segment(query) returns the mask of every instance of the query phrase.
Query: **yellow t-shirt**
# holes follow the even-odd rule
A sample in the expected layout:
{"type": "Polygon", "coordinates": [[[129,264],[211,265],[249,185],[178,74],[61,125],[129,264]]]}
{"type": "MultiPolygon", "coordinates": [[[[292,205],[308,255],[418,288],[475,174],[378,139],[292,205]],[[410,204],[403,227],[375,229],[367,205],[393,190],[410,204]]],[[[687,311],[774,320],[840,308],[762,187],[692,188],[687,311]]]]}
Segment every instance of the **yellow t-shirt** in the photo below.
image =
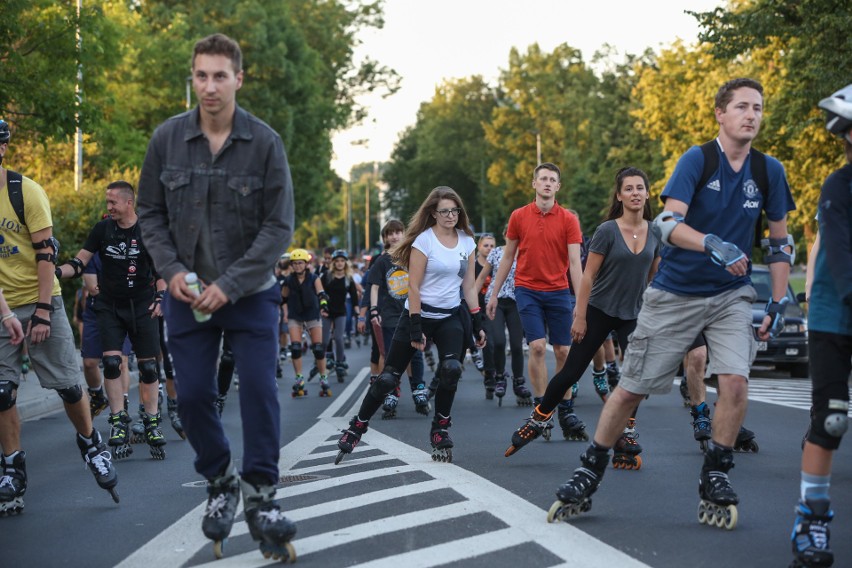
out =
{"type": "MultiPolygon", "coordinates": [[[[0,286],[8,304],[13,308],[38,302],[38,280],[35,253],[32,244],[31,231],[36,232],[52,226],[52,220],[49,201],[45,191],[42,187],[27,177],[23,177],[22,186],[26,226],[21,225],[10,201],[8,191],[5,185],[0,190],[0,286]]],[[[58,280],[54,276],[53,296],[60,295],[61,291],[58,280]]]]}

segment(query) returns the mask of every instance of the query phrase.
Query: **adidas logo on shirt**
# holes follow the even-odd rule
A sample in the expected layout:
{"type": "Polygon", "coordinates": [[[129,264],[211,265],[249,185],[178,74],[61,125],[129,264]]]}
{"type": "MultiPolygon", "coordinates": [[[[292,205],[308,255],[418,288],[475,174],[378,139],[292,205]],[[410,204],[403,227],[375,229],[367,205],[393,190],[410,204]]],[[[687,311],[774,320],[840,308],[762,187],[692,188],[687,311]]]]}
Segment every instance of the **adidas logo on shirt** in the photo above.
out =
{"type": "Polygon", "coordinates": [[[720,181],[718,180],[714,180],[709,183],[705,186],[709,189],[719,192],[720,190],[720,181]]]}

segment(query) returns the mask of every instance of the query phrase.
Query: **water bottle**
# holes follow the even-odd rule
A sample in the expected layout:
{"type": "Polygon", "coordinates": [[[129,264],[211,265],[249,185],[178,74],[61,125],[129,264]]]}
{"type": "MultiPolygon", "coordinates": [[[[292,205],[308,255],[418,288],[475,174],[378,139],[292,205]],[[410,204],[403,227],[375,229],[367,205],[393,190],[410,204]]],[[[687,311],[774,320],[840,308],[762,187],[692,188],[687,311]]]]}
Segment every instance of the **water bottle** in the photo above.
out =
{"type": "MultiPolygon", "coordinates": [[[[190,272],[185,275],[185,282],[191,291],[198,297],[202,291],[202,286],[196,273],[190,272]]],[[[208,321],[213,315],[201,312],[197,310],[193,310],[194,317],[197,322],[202,323],[208,321]]]]}

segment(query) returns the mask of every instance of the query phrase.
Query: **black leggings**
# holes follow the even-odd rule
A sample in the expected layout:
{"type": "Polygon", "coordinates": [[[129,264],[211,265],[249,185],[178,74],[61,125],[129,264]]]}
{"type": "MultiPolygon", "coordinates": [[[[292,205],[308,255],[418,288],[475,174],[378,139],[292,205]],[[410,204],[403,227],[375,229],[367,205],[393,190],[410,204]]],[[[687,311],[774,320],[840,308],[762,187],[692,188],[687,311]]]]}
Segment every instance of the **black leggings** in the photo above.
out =
{"type": "Polygon", "coordinates": [[[486,323],[487,340],[489,344],[493,346],[494,354],[494,368],[499,376],[505,371],[506,359],[506,335],[504,330],[508,328],[512,365],[512,377],[522,377],[524,373],[524,358],[522,345],[524,336],[523,329],[515,300],[508,298],[498,298],[494,321],[484,317],[483,321],[486,323]]]}
{"type": "MultiPolygon", "coordinates": [[[[441,319],[422,318],[422,327],[427,339],[431,339],[438,352],[439,366],[438,371],[440,374],[440,363],[448,359],[463,360],[465,349],[464,327],[460,318],[465,315],[457,311],[448,317],[441,319]]],[[[398,378],[408,366],[416,350],[410,343],[410,319],[407,309],[402,314],[385,360],[383,374],[392,373],[398,378]]],[[[450,415],[455,394],[457,381],[452,385],[440,379],[434,399],[436,413],[446,416],[450,415]]],[[[361,420],[368,421],[380,408],[387,393],[375,393],[371,386],[363,400],[358,415],[361,420]]]]}
{"type": "Polygon", "coordinates": [[[564,366],[550,380],[539,408],[540,412],[548,413],[553,411],[573,384],[577,383],[582,376],[592,359],[611,331],[616,331],[620,348],[626,350],[628,337],[636,327],[636,320],[624,320],[610,316],[590,304],[587,309],[587,329],[586,334],[582,341],[573,343],[564,366]]]}

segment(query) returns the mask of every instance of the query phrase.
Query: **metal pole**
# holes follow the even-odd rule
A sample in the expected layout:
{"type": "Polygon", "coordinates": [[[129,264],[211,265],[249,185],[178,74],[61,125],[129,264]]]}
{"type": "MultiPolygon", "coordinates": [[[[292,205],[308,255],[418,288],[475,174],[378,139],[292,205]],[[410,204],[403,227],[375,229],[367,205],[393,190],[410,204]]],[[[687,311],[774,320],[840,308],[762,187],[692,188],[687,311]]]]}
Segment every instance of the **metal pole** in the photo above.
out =
{"type": "Polygon", "coordinates": [[[536,137],[536,153],[537,165],[540,165],[542,163],[541,158],[541,136],[539,131],[535,131],[536,137]]]}
{"type": "Polygon", "coordinates": [[[76,126],[75,133],[75,157],[74,174],[75,192],[79,192],[82,184],[83,149],[82,138],[82,131],[80,125],[80,106],[82,98],[82,88],[81,86],[83,77],[82,66],[82,37],[79,24],[82,10],[82,0],[77,0],[77,23],[76,32],[77,62],[77,81],[75,87],[75,122],[76,126]]]}

